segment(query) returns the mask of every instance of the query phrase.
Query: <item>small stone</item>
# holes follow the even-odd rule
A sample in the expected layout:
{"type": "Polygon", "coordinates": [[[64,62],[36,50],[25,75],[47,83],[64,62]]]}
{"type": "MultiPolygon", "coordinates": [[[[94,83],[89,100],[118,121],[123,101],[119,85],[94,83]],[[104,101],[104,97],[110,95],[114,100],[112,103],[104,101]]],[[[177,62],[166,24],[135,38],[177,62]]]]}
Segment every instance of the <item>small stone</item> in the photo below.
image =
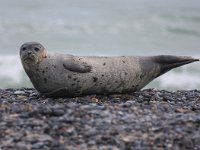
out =
{"type": "Polygon", "coordinates": [[[144,96],[140,95],[139,98],[142,99],[143,97],[144,96]]]}
{"type": "Polygon", "coordinates": [[[186,97],[182,97],[182,100],[186,100],[186,97]]]}
{"type": "Polygon", "coordinates": [[[174,100],[171,96],[165,95],[163,97],[163,101],[174,101],[174,100]]]}
{"type": "Polygon", "coordinates": [[[131,142],[135,140],[135,138],[133,134],[128,134],[126,135],[122,135],[120,136],[123,141],[126,142],[131,142]]]}
{"type": "Polygon", "coordinates": [[[52,114],[55,116],[61,116],[65,114],[65,111],[61,109],[57,108],[55,109],[53,109],[52,114]]]}
{"type": "Polygon", "coordinates": [[[34,143],[31,148],[34,149],[40,149],[44,147],[44,143],[42,142],[36,142],[38,143],[34,143]]]}
{"type": "Polygon", "coordinates": [[[39,135],[38,139],[40,142],[51,141],[54,139],[50,138],[52,137],[46,134],[42,135],[39,135]]]}
{"type": "Polygon", "coordinates": [[[27,100],[27,96],[19,95],[17,95],[17,99],[22,100],[27,100]]]}
{"type": "Polygon", "coordinates": [[[163,99],[159,96],[160,95],[156,93],[155,95],[155,99],[158,101],[161,101],[163,99]]]}
{"type": "Polygon", "coordinates": [[[15,91],[14,94],[17,95],[22,95],[27,94],[23,91],[15,91]]]}
{"type": "Polygon", "coordinates": [[[94,140],[90,140],[88,143],[88,145],[95,145],[96,143],[96,141],[94,140]]]}
{"type": "Polygon", "coordinates": [[[15,148],[17,149],[24,150],[29,150],[31,146],[30,145],[30,144],[25,143],[27,142],[22,141],[17,143],[15,148]]]}
{"type": "Polygon", "coordinates": [[[50,136],[46,134],[41,135],[39,134],[30,134],[28,135],[27,135],[25,139],[28,141],[35,142],[33,143],[40,141],[38,142],[52,141],[52,140],[51,136],[50,136]]]}
{"type": "Polygon", "coordinates": [[[174,110],[176,111],[174,112],[181,113],[187,113],[191,111],[188,109],[178,108],[174,110]]]}
{"type": "Polygon", "coordinates": [[[38,93],[32,93],[28,96],[31,97],[37,97],[38,95],[38,93]]]}

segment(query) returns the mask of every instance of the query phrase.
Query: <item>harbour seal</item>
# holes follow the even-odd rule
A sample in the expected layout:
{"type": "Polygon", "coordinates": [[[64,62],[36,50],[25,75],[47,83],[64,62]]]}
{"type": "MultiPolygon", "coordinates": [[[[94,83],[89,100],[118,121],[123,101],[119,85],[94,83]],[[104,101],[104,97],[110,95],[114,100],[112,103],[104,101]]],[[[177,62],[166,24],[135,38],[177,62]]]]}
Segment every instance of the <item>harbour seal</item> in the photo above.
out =
{"type": "Polygon", "coordinates": [[[133,92],[139,90],[149,83],[150,81],[172,69],[195,61],[199,61],[199,59],[195,59],[191,57],[181,56],[162,55],[156,56],[127,56],[109,57],[87,56],[75,56],[67,54],[52,54],[47,51],[40,43],[34,42],[27,42],[21,46],[20,53],[21,61],[25,71],[30,79],[33,85],[39,93],[46,95],[48,97],[70,97],[81,96],[89,94],[104,94],[127,93],[133,92]]]}

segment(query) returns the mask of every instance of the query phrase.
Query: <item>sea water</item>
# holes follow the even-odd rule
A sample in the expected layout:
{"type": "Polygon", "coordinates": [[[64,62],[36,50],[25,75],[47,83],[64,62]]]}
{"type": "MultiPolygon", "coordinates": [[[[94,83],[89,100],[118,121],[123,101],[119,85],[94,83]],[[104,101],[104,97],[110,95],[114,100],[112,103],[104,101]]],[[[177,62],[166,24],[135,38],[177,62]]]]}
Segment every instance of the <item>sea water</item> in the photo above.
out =
{"type": "MultiPolygon", "coordinates": [[[[24,42],[35,41],[42,43],[47,49],[53,52],[66,53],[78,55],[118,56],[123,55],[159,55],[163,54],[170,55],[185,55],[192,56],[196,58],[200,58],[200,0],[61,0],[57,1],[51,0],[17,0],[13,1],[9,0],[0,0],[0,88],[9,88],[32,87],[32,86],[21,65],[19,54],[19,48],[24,42]]],[[[200,63],[194,63],[173,70],[158,78],[146,87],[172,90],[183,89],[200,89],[200,63]]]]}

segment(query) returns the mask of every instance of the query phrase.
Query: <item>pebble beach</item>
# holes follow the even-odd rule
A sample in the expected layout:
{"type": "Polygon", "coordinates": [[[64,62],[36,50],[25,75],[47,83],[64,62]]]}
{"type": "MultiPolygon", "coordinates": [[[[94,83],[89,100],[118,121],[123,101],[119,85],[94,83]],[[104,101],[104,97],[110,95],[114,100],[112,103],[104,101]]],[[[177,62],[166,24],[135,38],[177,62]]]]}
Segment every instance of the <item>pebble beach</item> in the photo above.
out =
{"type": "Polygon", "coordinates": [[[65,150],[63,149],[75,150],[79,149],[84,150],[92,149],[107,150],[111,150],[132,149],[136,150],[147,149],[171,149],[180,150],[189,149],[200,150],[200,90],[180,91],[169,91],[153,89],[147,89],[130,94],[102,96],[104,95],[91,95],[82,97],[68,98],[56,98],[58,99],[49,98],[39,95],[35,89],[23,88],[21,89],[0,89],[0,150],[11,150],[18,149],[22,150],[41,149],[46,149],[65,150]]]}

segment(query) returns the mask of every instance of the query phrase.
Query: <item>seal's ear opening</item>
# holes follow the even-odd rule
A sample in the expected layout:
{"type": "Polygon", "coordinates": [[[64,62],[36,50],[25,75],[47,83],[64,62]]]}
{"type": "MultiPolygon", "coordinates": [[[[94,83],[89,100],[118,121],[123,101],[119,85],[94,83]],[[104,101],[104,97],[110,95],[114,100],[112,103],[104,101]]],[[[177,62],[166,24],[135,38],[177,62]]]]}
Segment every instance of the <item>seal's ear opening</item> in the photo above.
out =
{"type": "Polygon", "coordinates": [[[160,74],[157,76],[159,76],[165,73],[174,68],[176,68],[183,65],[191,63],[197,61],[199,61],[199,59],[191,58],[193,57],[181,56],[177,56],[165,55],[161,55],[159,56],[155,56],[153,57],[154,61],[160,65],[161,66],[160,70],[160,74]]]}
{"type": "Polygon", "coordinates": [[[22,53],[22,52],[26,50],[27,49],[25,45],[25,42],[22,46],[21,44],[20,51],[20,58],[22,53]]]}

